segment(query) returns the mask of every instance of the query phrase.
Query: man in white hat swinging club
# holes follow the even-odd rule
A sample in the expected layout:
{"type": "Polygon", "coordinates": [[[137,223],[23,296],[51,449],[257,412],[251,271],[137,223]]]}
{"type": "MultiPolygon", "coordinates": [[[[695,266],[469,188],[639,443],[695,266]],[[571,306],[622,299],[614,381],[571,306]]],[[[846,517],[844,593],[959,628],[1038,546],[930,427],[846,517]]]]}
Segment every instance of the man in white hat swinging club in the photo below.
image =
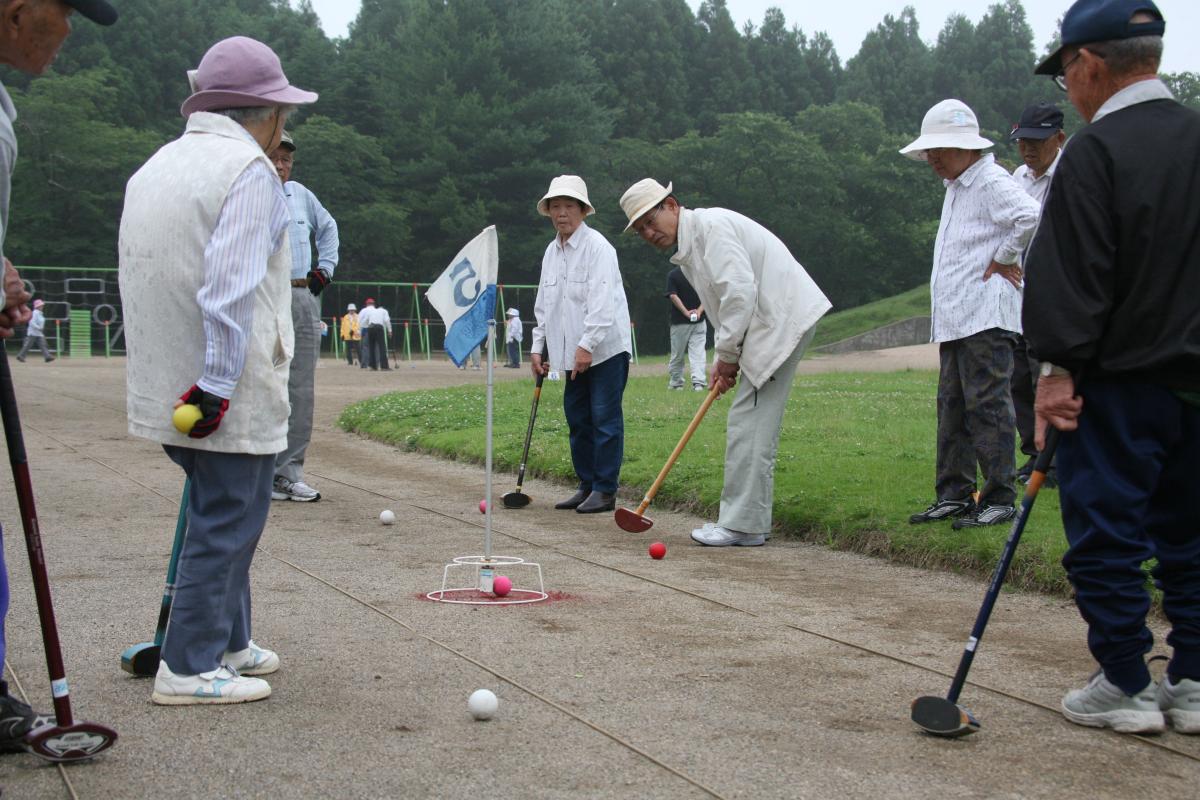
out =
{"type": "Polygon", "coordinates": [[[721,208],[689,209],[680,205],[667,186],[647,177],[630,187],[619,201],[630,223],[625,227],[662,251],[677,245],[677,252],[671,258],[695,290],[714,329],[715,358],[708,384],[723,393],[734,386],[739,374],[744,378],[729,409],[724,477],[719,519],[693,531],[690,538],[704,546],[760,546],[770,536],[773,508],[773,472],[783,416],[797,366],[814,333],[816,322],[832,307],[828,299],[776,235],[741,214],[721,208]]]}

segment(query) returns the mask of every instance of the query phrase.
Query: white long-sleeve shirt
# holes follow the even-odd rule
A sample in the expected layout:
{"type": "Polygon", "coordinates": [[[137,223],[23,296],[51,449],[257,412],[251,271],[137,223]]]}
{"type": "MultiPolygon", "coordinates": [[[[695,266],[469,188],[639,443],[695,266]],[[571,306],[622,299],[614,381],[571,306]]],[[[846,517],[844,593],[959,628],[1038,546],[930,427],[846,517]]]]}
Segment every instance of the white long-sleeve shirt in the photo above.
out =
{"type": "Polygon", "coordinates": [[[574,369],[575,350],[578,346],[591,353],[593,367],[623,352],[632,354],[629,312],[615,250],[603,235],[582,223],[564,244],[557,235],[545,251],[534,311],[536,322],[532,336],[532,353],[540,353],[545,343],[551,370],[567,371],[574,369]]]}
{"type": "Polygon", "coordinates": [[[1003,168],[996,164],[993,155],[987,153],[954,180],[944,181],[946,191],[934,252],[931,280],[932,342],[955,341],[995,327],[1020,334],[1021,292],[997,274],[985,282],[983,276],[991,262],[1014,265],[1033,234],[1041,208],[1003,168]]]}
{"type": "Polygon", "coordinates": [[[289,230],[289,240],[292,256],[291,279],[303,279],[312,268],[312,249],[310,241],[315,236],[319,268],[331,278],[338,264],[340,240],[336,222],[312,192],[308,188],[296,181],[288,181],[283,186],[292,220],[289,230]]]}
{"type": "Polygon", "coordinates": [[[265,161],[254,161],[238,176],[226,198],[215,228],[204,252],[204,281],[195,298],[201,308],[206,342],[205,367],[197,386],[223,398],[231,397],[244,368],[248,338],[253,319],[255,290],[265,277],[269,257],[276,249],[288,225],[287,203],[278,177],[265,161]]]}
{"type": "Polygon", "coordinates": [[[523,325],[519,317],[509,317],[507,325],[507,331],[506,340],[509,341],[521,342],[523,338],[523,325]]]}

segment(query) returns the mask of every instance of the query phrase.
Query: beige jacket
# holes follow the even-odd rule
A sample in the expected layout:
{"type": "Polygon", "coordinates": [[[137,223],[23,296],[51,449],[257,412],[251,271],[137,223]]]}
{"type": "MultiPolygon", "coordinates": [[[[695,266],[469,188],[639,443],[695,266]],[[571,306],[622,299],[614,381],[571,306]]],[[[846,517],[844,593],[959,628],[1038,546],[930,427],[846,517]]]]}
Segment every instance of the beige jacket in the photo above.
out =
{"type": "Polygon", "coordinates": [[[225,199],[237,177],[256,159],[268,159],[261,149],[246,139],[241,126],[224,116],[201,112],[190,115],[184,135],[160,149],[128,182],[119,236],[119,274],[127,347],[127,414],[130,433],[153,441],[204,450],[265,455],[286,449],[289,408],[287,385],[293,346],[290,283],[290,257],[285,236],[269,261],[266,276],[255,290],[253,319],[244,367],[219,430],[205,439],[192,439],[178,432],[172,424],[173,402],[199,378],[204,371],[206,342],[201,310],[196,298],[203,281],[205,248],[212,235],[225,199]]]}
{"type": "Polygon", "coordinates": [[[804,334],[831,308],[831,303],[782,242],[763,226],[736,212],[720,208],[694,209],[681,208],[677,236],[678,251],[670,260],[679,265],[699,296],[714,330],[714,348],[718,358],[728,363],[739,363],[741,373],[755,388],[761,387],[796,348],[804,334]]]}

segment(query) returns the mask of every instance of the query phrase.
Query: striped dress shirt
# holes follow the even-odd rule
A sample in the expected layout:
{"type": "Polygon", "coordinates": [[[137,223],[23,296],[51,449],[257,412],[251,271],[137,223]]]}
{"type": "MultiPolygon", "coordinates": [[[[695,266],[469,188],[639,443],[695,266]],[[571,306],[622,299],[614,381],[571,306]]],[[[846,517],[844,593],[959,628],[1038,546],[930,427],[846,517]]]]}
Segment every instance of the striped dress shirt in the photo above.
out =
{"type": "Polygon", "coordinates": [[[1040,208],[1003,167],[996,164],[993,155],[987,153],[954,180],[945,181],[946,191],[934,253],[931,281],[932,342],[957,340],[994,328],[1021,333],[1021,292],[999,275],[983,280],[984,273],[993,260],[1003,264],[1017,263],[1037,224],[1040,208]]]}
{"type": "Polygon", "coordinates": [[[197,385],[203,390],[227,399],[231,396],[244,368],[249,332],[253,322],[255,291],[265,276],[269,257],[280,246],[289,221],[287,204],[279,177],[265,161],[255,160],[236,180],[226,198],[211,238],[205,249],[204,281],[196,297],[201,309],[206,340],[205,369],[197,385]]]}
{"type": "Polygon", "coordinates": [[[283,187],[292,219],[289,228],[289,241],[292,255],[291,279],[305,278],[312,267],[312,239],[315,234],[318,260],[318,268],[332,277],[338,263],[340,240],[336,222],[312,192],[302,184],[289,180],[283,187]]]}

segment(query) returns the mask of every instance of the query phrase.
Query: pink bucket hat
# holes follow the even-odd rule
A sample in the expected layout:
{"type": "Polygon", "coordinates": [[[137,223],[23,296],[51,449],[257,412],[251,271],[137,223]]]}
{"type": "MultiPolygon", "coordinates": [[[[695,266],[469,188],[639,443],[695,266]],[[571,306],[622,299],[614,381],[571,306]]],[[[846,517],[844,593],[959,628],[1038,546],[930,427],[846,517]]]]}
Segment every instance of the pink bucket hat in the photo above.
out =
{"type": "Polygon", "coordinates": [[[189,74],[194,92],[181,106],[181,114],[186,117],[195,112],[217,109],[280,105],[301,105],[313,103],[318,99],[318,95],[290,85],[282,69],[280,60],[271,48],[256,40],[242,36],[235,36],[216,43],[207,51],[194,74],[189,74]]]}

